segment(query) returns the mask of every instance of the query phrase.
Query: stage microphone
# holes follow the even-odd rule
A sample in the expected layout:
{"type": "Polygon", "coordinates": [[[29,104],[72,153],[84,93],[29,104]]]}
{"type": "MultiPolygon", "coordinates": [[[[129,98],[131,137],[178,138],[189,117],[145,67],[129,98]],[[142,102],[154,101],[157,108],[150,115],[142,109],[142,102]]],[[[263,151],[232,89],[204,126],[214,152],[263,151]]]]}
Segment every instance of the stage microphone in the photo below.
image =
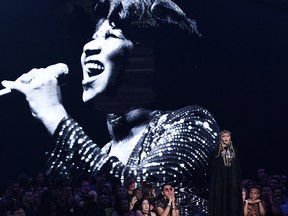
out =
{"type": "MultiPolygon", "coordinates": [[[[53,73],[54,77],[60,82],[60,86],[63,86],[62,80],[61,79],[66,76],[69,72],[69,69],[67,65],[63,63],[59,63],[57,64],[51,65],[45,68],[46,71],[53,73]]],[[[8,88],[5,88],[0,90],[0,96],[8,94],[12,92],[12,90],[8,88]]],[[[64,84],[65,86],[65,83],[64,84]]]]}

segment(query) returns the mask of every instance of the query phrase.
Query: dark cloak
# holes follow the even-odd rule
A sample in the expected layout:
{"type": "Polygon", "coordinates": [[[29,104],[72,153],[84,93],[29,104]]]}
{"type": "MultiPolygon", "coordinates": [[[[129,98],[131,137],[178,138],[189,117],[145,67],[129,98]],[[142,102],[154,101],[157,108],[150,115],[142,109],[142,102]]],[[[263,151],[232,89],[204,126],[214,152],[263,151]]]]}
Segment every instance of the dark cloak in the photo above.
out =
{"type": "Polygon", "coordinates": [[[219,151],[219,146],[215,148],[210,161],[210,178],[209,197],[208,210],[210,216],[234,216],[243,215],[242,194],[240,172],[240,165],[238,157],[238,154],[234,146],[235,156],[232,161],[231,166],[228,167],[224,165],[223,159],[221,155],[217,156],[219,151]]]}

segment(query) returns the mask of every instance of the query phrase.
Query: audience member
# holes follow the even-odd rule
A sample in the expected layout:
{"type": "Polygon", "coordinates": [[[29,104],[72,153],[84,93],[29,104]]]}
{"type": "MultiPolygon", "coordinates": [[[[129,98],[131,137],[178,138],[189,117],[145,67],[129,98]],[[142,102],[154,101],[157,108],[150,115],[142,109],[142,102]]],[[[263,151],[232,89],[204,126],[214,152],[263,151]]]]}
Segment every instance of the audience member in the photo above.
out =
{"type": "Polygon", "coordinates": [[[24,209],[23,208],[19,206],[15,206],[11,211],[9,216],[11,215],[12,216],[27,216],[25,213],[24,209]]]}
{"type": "Polygon", "coordinates": [[[242,197],[243,203],[248,197],[248,192],[246,188],[242,188],[242,197]]]}
{"type": "Polygon", "coordinates": [[[127,199],[129,194],[128,193],[128,192],[125,186],[120,185],[119,184],[117,188],[116,186],[115,194],[115,198],[118,199],[127,199]]]}
{"type": "Polygon", "coordinates": [[[140,187],[138,187],[134,189],[133,194],[135,197],[136,195],[137,200],[141,199],[143,195],[142,190],[140,187]]]}
{"type": "Polygon", "coordinates": [[[90,192],[89,194],[90,188],[90,184],[88,180],[82,180],[81,183],[80,187],[80,191],[76,194],[74,194],[74,200],[76,209],[79,208],[79,205],[83,205],[83,201],[84,202],[88,200],[92,199],[90,192]]]}
{"type": "Polygon", "coordinates": [[[133,210],[130,210],[129,206],[129,202],[127,196],[126,198],[122,198],[118,196],[117,198],[116,196],[116,202],[114,210],[112,212],[112,216],[135,216],[135,214],[133,210]]]}
{"type": "Polygon", "coordinates": [[[155,201],[156,195],[155,190],[152,184],[150,183],[146,183],[148,184],[143,185],[142,190],[142,196],[143,198],[148,200],[150,205],[150,207],[149,205],[150,211],[155,211],[153,212],[157,211],[155,209],[155,201]]]}
{"type": "Polygon", "coordinates": [[[31,190],[32,192],[33,188],[33,177],[32,179],[29,175],[25,174],[20,174],[18,178],[19,178],[19,193],[22,194],[22,192],[26,190],[31,190]]]}
{"type": "Polygon", "coordinates": [[[48,187],[48,184],[46,175],[42,172],[38,172],[35,177],[34,180],[34,188],[38,187],[45,188],[43,187],[48,187]]]}
{"type": "Polygon", "coordinates": [[[129,196],[129,200],[128,198],[129,204],[129,210],[134,211],[135,211],[136,206],[135,205],[137,202],[138,201],[136,196],[129,196]]]}
{"type": "Polygon", "coordinates": [[[63,182],[60,186],[59,191],[60,192],[54,195],[56,195],[55,200],[57,215],[58,216],[72,216],[74,211],[74,203],[73,201],[74,199],[72,191],[72,186],[67,182],[63,182]]]}
{"type": "Polygon", "coordinates": [[[245,200],[244,209],[244,216],[265,216],[266,214],[266,212],[263,203],[259,197],[260,197],[260,189],[257,187],[252,187],[251,189],[250,187],[249,198],[250,199],[245,200]]]}
{"type": "Polygon", "coordinates": [[[273,191],[276,189],[280,188],[281,187],[280,178],[279,177],[274,175],[274,176],[271,177],[269,183],[273,191]]]}
{"type": "Polygon", "coordinates": [[[22,208],[25,212],[25,216],[36,216],[36,212],[34,204],[33,193],[31,190],[25,190],[22,192],[21,199],[21,206],[22,208]]]}
{"type": "Polygon", "coordinates": [[[272,210],[273,215],[278,216],[282,215],[281,214],[281,207],[284,203],[282,196],[278,195],[274,195],[273,197],[273,201],[272,210]]]}
{"type": "Polygon", "coordinates": [[[283,196],[283,192],[281,188],[280,186],[280,188],[276,188],[274,191],[274,196],[278,196],[282,197],[283,196]]]}
{"type": "Polygon", "coordinates": [[[81,203],[78,209],[76,210],[75,215],[76,216],[106,216],[106,212],[104,208],[99,205],[97,199],[98,199],[97,194],[95,191],[89,191],[88,194],[90,196],[87,196],[83,199],[82,197],[81,203]]]}
{"type": "Polygon", "coordinates": [[[166,216],[170,215],[175,216],[179,216],[179,207],[176,201],[174,190],[174,187],[169,183],[164,183],[161,188],[161,192],[162,198],[161,198],[156,201],[155,202],[155,208],[157,215],[166,216]]]}
{"type": "Polygon", "coordinates": [[[243,185],[241,186],[245,188],[249,191],[252,187],[255,187],[257,185],[255,180],[249,179],[244,179],[241,184],[243,185]]]}
{"type": "Polygon", "coordinates": [[[98,202],[99,206],[103,207],[105,211],[107,216],[111,216],[113,209],[114,206],[116,206],[112,204],[111,196],[111,192],[109,187],[105,185],[104,185],[102,189],[100,188],[98,188],[98,198],[99,196],[98,202]]]}
{"type": "Polygon", "coordinates": [[[140,199],[137,204],[138,204],[138,210],[136,210],[136,214],[134,215],[139,216],[156,216],[156,213],[151,211],[150,208],[150,204],[148,199],[143,197],[143,198],[140,199]]]}
{"type": "Polygon", "coordinates": [[[261,186],[266,185],[269,183],[268,180],[268,173],[266,169],[264,168],[259,168],[257,171],[257,184],[261,186]]]}
{"type": "Polygon", "coordinates": [[[124,179],[124,183],[123,183],[125,187],[127,190],[129,196],[133,196],[133,192],[136,187],[136,183],[134,179],[134,177],[130,176],[129,176],[124,179]]]}
{"type": "Polygon", "coordinates": [[[21,202],[21,196],[20,192],[19,181],[17,180],[11,180],[8,184],[6,191],[2,194],[1,195],[0,210],[0,214],[4,214],[15,207],[16,204],[21,202]]]}
{"type": "Polygon", "coordinates": [[[36,211],[37,214],[35,215],[40,216],[57,216],[56,205],[55,200],[53,200],[53,198],[52,194],[50,190],[47,189],[43,191],[40,201],[40,203],[36,211]]]}
{"type": "Polygon", "coordinates": [[[269,214],[272,215],[273,209],[272,211],[273,199],[273,194],[274,196],[272,189],[270,185],[263,185],[262,188],[261,193],[261,197],[263,201],[263,202],[265,205],[266,214],[269,215],[269,214]]]}
{"type": "MultiPolygon", "coordinates": [[[[107,179],[105,173],[102,173],[101,172],[97,173],[94,177],[93,175],[92,181],[92,184],[90,185],[90,189],[96,191],[97,193],[97,190],[102,188],[108,181],[110,179],[107,179]]],[[[111,187],[110,190],[111,191],[112,191],[111,187]]]]}
{"type": "Polygon", "coordinates": [[[288,195],[287,191],[288,193],[287,188],[288,190],[287,185],[288,181],[287,180],[287,176],[285,175],[281,175],[281,187],[285,195],[288,195]]]}

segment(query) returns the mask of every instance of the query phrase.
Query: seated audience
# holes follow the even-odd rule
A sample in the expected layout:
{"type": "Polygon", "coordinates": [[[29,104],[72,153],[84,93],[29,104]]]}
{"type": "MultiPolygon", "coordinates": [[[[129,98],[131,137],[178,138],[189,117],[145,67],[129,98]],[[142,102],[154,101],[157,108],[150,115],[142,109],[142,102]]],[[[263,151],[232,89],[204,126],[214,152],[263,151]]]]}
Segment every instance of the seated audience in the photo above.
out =
{"type": "Polygon", "coordinates": [[[136,216],[156,216],[156,213],[152,212],[150,209],[150,204],[148,199],[146,198],[142,198],[138,201],[137,205],[138,203],[138,210],[136,210],[136,216]]]}
{"type": "Polygon", "coordinates": [[[156,211],[157,215],[162,216],[166,216],[170,215],[175,216],[179,216],[179,208],[175,197],[174,188],[170,183],[166,183],[162,185],[161,190],[162,198],[156,201],[155,204],[156,211]]]}
{"type": "Polygon", "coordinates": [[[260,198],[260,191],[259,187],[255,187],[255,186],[250,188],[249,197],[249,199],[245,200],[244,209],[244,216],[265,216],[266,214],[266,213],[263,202],[260,198]]]}

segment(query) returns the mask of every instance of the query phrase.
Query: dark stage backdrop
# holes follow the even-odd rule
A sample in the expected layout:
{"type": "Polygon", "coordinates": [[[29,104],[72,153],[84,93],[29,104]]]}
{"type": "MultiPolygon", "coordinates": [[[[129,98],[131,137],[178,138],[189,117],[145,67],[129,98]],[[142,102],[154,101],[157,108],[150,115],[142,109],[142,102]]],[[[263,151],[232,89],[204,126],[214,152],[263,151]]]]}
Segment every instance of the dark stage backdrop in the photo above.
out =
{"type": "MultiPolygon", "coordinates": [[[[198,104],[209,110],[214,116],[222,129],[228,129],[232,131],[232,140],[238,150],[241,164],[243,177],[255,177],[257,167],[267,167],[271,173],[287,174],[287,135],[288,105],[287,101],[288,61],[288,3],[280,0],[269,1],[247,0],[203,0],[186,0],[179,4],[188,9],[187,13],[195,17],[198,21],[199,29],[203,36],[198,42],[198,68],[178,74],[169,73],[162,76],[161,88],[166,87],[166,91],[161,93],[161,102],[158,106],[167,107],[173,109],[188,104],[198,104]]],[[[68,84],[63,89],[64,103],[70,114],[82,125],[93,140],[101,145],[110,140],[105,127],[106,123],[104,113],[93,111],[93,103],[83,104],[81,100],[81,78],[80,56],[82,47],[93,29],[93,23],[90,12],[91,5],[90,1],[30,0],[17,0],[15,1],[2,1],[0,9],[0,20],[1,24],[0,37],[0,80],[7,79],[13,79],[35,67],[44,67],[59,62],[63,62],[69,65],[70,73],[68,84]],[[85,9],[84,13],[77,9],[73,11],[74,5],[78,5],[85,9]]],[[[52,140],[42,125],[32,117],[24,97],[18,93],[14,93],[0,97],[0,178],[1,182],[15,177],[22,172],[33,176],[36,172],[45,168],[45,154],[53,144],[52,140]]],[[[184,47],[176,37],[175,42],[184,47]]],[[[196,57],[191,54],[191,59],[196,57]]]]}

